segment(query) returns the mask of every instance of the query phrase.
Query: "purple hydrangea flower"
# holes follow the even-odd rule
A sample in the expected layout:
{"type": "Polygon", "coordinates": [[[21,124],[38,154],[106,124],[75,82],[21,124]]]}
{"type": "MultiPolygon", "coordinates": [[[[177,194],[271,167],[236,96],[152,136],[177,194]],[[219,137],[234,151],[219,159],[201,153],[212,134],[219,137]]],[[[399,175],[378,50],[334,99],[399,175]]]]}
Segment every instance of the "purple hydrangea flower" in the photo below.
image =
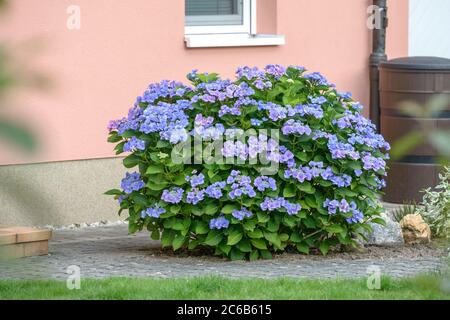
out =
{"type": "Polygon", "coordinates": [[[272,211],[279,210],[283,208],[287,210],[288,215],[296,215],[301,209],[301,205],[299,204],[295,204],[288,202],[285,198],[281,197],[274,198],[266,197],[262,203],[260,205],[261,210],[266,211],[272,211]]]}
{"type": "Polygon", "coordinates": [[[336,214],[340,203],[338,200],[331,200],[327,198],[324,202],[323,205],[323,207],[328,209],[329,214],[336,214]]]}
{"type": "Polygon", "coordinates": [[[125,193],[129,194],[133,192],[134,191],[138,191],[145,187],[145,183],[143,182],[139,173],[135,172],[133,173],[126,173],[126,177],[121,181],[121,187],[124,191],[125,193]]]}
{"type": "Polygon", "coordinates": [[[241,221],[245,218],[247,217],[251,217],[252,215],[252,214],[249,210],[244,207],[242,207],[241,210],[235,210],[232,212],[232,216],[237,219],[241,221]]]}
{"type": "Polygon", "coordinates": [[[158,206],[156,206],[152,208],[147,208],[147,209],[142,211],[141,213],[141,217],[144,218],[148,216],[149,217],[155,218],[159,218],[162,213],[163,215],[166,211],[165,209],[158,206]]]}
{"type": "Polygon", "coordinates": [[[192,188],[196,188],[197,186],[202,185],[205,181],[205,177],[202,173],[198,174],[196,174],[197,172],[195,169],[192,173],[192,176],[186,176],[185,180],[190,183],[190,184],[192,188]]]}
{"type": "Polygon", "coordinates": [[[291,119],[286,122],[282,128],[282,133],[285,135],[293,134],[306,135],[311,135],[312,131],[308,125],[306,125],[299,121],[296,121],[292,119],[291,119]]]}
{"type": "Polygon", "coordinates": [[[145,141],[137,138],[134,136],[124,144],[123,149],[124,152],[133,152],[137,150],[141,150],[141,151],[145,150],[145,141]]]}
{"type": "Polygon", "coordinates": [[[210,224],[209,225],[210,229],[227,229],[229,226],[230,221],[223,217],[218,217],[220,218],[210,220],[210,224]]]}
{"type": "Polygon", "coordinates": [[[178,187],[175,187],[170,190],[164,190],[162,196],[161,195],[161,200],[166,201],[164,202],[176,204],[180,203],[183,197],[184,191],[183,189],[178,187]]]}
{"type": "Polygon", "coordinates": [[[266,190],[267,189],[271,189],[276,192],[277,188],[275,179],[265,176],[259,176],[261,177],[257,177],[254,181],[254,184],[257,189],[262,192],[266,190]]]}
{"type": "Polygon", "coordinates": [[[204,200],[205,190],[201,190],[194,188],[196,189],[193,189],[189,192],[187,194],[186,201],[187,203],[195,205],[200,202],[204,200]]]}
{"type": "Polygon", "coordinates": [[[220,182],[218,182],[214,183],[206,188],[205,191],[206,195],[211,198],[218,199],[220,199],[223,195],[223,189],[225,188],[226,184],[226,182],[222,181],[220,182]]]}

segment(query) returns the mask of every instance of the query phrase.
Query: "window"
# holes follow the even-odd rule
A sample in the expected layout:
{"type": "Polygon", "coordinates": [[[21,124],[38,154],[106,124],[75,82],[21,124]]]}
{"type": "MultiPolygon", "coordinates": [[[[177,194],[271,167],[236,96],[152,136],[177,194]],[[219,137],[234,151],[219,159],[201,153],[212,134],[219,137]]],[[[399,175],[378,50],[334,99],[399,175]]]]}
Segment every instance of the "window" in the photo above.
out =
{"type": "Polygon", "coordinates": [[[257,46],[282,45],[285,43],[284,36],[280,35],[262,35],[256,34],[256,4],[257,0],[185,0],[185,40],[187,48],[202,47],[220,47],[243,46],[257,46]]]}
{"type": "Polygon", "coordinates": [[[242,33],[251,34],[250,26],[251,22],[251,0],[185,0],[185,34],[211,34],[242,33]]]}

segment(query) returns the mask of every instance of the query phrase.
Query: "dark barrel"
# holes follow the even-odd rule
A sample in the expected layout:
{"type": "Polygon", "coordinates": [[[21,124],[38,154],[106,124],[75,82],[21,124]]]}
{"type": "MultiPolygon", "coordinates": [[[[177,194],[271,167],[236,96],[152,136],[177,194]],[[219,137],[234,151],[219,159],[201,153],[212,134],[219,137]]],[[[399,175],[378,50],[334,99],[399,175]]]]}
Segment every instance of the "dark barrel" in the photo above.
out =
{"type": "MultiPolygon", "coordinates": [[[[450,102],[450,59],[435,57],[410,57],[390,60],[380,65],[380,125],[381,133],[390,144],[406,134],[423,126],[428,130],[441,129],[450,129],[450,104],[448,103],[443,111],[430,118],[412,117],[401,112],[398,107],[401,102],[412,101],[424,105],[435,95],[446,95],[450,102]]],[[[387,164],[390,167],[386,181],[387,185],[384,198],[386,202],[403,203],[420,202],[423,195],[420,191],[425,188],[434,187],[438,182],[438,174],[441,168],[436,162],[438,152],[429,143],[424,143],[413,150],[398,161],[391,161],[387,164]]]]}

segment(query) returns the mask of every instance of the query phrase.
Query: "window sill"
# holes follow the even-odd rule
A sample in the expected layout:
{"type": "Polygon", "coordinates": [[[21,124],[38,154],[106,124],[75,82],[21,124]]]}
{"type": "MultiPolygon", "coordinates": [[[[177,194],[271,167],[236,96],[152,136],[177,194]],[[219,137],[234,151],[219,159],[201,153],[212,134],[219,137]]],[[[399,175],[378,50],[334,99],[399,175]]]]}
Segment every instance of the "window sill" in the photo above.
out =
{"type": "Polygon", "coordinates": [[[258,34],[253,36],[248,34],[197,34],[195,35],[185,35],[186,47],[191,48],[223,47],[257,46],[277,46],[285,44],[285,35],[272,35],[258,34]]]}

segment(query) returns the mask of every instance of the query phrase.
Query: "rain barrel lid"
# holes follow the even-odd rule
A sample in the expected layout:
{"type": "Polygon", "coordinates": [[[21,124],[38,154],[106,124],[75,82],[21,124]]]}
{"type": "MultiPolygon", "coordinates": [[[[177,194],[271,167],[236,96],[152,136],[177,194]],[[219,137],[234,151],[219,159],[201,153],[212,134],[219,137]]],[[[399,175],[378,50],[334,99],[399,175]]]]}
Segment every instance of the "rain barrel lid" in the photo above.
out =
{"type": "Polygon", "coordinates": [[[393,59],[386,62],[381,63],[380,67],[390,69],[398,69],[421,70],[450,70],[450,59],[440,57],[418,56],[408,57],[393,59]]]}

